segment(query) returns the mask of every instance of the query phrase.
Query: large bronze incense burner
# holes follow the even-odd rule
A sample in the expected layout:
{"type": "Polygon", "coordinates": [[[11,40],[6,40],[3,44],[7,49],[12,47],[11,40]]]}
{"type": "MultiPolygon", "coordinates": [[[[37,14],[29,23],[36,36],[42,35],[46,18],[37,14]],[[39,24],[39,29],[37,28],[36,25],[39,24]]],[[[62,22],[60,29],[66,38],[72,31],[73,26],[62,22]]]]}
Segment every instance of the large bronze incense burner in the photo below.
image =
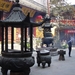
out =
{"type": "Polygon", "coordinates": [[[1,52],[2,56],[0,56],[0,63],[2,75],[7,75],[8,70],[10,70],[10,75],[16,75],[14,74],[19,75],[29,75],[30,71],[30,67],[32,67],[34,65],[35,61],[33,55],[32,57],[33,47],[32,49],[33,45],[32,40],[33,42],[32,33],[33,27],[39,26],[43,24],[45,20],[43,22],[39,23],[32,22],[30,19],[30,16],[28,12],[28,15],[24,15],[22,11],[21,10],[19,3],[18,5],[19,0],[16,0],[16,4],[15,4],[13,9],[9,15],[5,20],[0,21],[0,26],[2,29],[2,33],[1,37],[2,35],[1,48],[1,52]],[[21,41],[20,39],[21,43],[21,49],[19,50],[14,49],[14,28],[20,28],[21,32],[21,41]],[[28,51],[27,47],[26,43],[27,45],[27,28],[30,28],[30,37],[29,35],[30,39],[30,48],[28,51]],[[11,43],[11,47],[9,50],[8,45],[8,33],[12,34],[11,35],[11,41],[10,45],[11,43]],[[8,31],[9,26],[11,28],[11,32],[8,31]],[[23,46],[24,40],[25,42],[25,46],[23,46]]]}
{"type": "Polygon", "coordinates": [[[44,45],[45,43],[48,48],[51,43],[53,47],[53,36],[51,31],[51,27],[52,29],[53,27],[50,23],[51,18],[48,16],[46,16],[47,19],[43,26],[42,25],[43,31],[43,35],[44,37],[42,39],[42,45],[43,47],[43,43],[44,45]]]}
{"type": "Polygon", "coordinates": [[[46,63],[47,63],[49,68],[51,64],[51,56],[57,55],[57,48],[53,46],[53,39],[54,41],[53,36],[51,31],[51,27],[52,29],[53,27],[50,23],[51,18],[47,15],[45,18],[46,18],[46,20],[44,24],[42,25],[43,31],[44,38],[43,36],[42,41],[42,43],[41,48],[37,48],[37,52],[36,50],[37,54],[37,63],[39,67],[41,63],[43,68],[45,68],[46,63]],[[45,44],[46,44],[46,47],[42,46],[45,44]],[[49,45],[52,44],[52,46],[49,45]]]}
{"type": "Polygon", "coordinates": [[[50,44],[53,44],[53,37],[51,31],[52,26],[50,24],[50,17],[46,17],[45,16],[46,20],[44,24],[43,26],[42,24],[44,38],[42,38],[42,47],[41,48],[37,48],[37,52],[36,50],[37,54],[37,63],[39,67],[41,63],[42,65],[42,66],[44,69],[47,62],[48,66],[49,68],[51,63],[51,58],[50,49],[49,47],[49,52],[47,49],[43,48],[43,46],[45,43],[48,48],[50,44]]]}
{"type": "Polygon", "coordinates": [[[50,51],[51,56],[54,56],[58,54],[57,51],[58,48],[54,46],[54,39],[51,28],[52,28],[56,25],[54,25],[50,23],[51,19],[51,17],[47,14],[45,18],[47,18],[47,20],[45,22],[42,26],[43,30],[43,35],[44,37],[42,39],[42,49],[44,44],[47,46],[43,49],[46,49],[50,51]]]}

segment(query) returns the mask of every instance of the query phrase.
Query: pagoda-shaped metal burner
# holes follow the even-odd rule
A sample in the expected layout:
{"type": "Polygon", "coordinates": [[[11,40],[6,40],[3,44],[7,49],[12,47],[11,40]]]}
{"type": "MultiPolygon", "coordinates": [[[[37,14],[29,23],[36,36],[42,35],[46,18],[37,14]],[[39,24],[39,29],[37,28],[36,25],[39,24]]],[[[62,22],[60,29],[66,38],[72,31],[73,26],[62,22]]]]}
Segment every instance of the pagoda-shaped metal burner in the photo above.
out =
{"type": "Polygon", "coordinates": [[[51,18],[47,15],[46,18],[47,19],[43,26],[42,25],[43,30],[43,34],[44,38],[42,38],[42,45],[43,47],[43,43],[44,45],[45,43],[48,48],[51,43],[53,46],[53,36],[51,30],[52,26],[53,27],[50,23],[51,18]]]}
{"type": "Polygon", "coordinates": [[[9,15],[5,20],[0,21],[0,26],[2,29],[2,35],[1,48],[1,52],[2,56],[0,56],[0,63],[2,75],[7,75],[7,71],[10,70],[10,75],[16,75],[13,73],[22,73],[18,75],[29,75],[30,71],[30,66],[31,68],[34,64],[35,63],[34,58],[32,55],[33,50],[32,46],[33,48],[32,40],[33,42],[32,37],[32,31],[33,27],[35,27],[39,26],[43,24],[45,20],[43,22],[39,23],[33,23],[30,19],[29,12],[27,16],[22,13],[24,12],[22,12],[19,4],[17,3],[20,1],[16,0],[16,4],[15,4],[13,9],[9,15]],[[19,50],[15,50],[14,47],[14,28],[20,28],[21,32],[21,49],[19,50]],[[31,49],[27,50],[27,44],[26,46],[27,42],[27,31],[26,31],[29,26],[30,30],[30,48],[31,49]],[[9,34],[8,28],[11,27],[11,33],[10,31],[11,35],[11,49],[8,48],[8,32],[9,34]],[[23,45],[24,42],[23,42],[25,39],[25,49],[23,45]]]}

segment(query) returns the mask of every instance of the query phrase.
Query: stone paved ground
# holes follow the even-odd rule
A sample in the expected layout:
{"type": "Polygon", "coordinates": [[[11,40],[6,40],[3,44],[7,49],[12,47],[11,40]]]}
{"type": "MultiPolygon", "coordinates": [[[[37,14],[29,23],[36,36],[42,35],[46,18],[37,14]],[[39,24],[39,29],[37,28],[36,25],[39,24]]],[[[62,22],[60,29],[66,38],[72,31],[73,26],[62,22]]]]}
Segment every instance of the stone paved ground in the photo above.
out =
{"type": "MultiPolygon", "coordinates": [[[[68,49],[65,49],[66,53],[65,57],[65,61],[60,61],[58,60],[59,56],[52,56],[52,62],[50,67],[47,67],[47,64],[46,67],[47,68],[42,68],[42,66],[38,67],[36,62],[35,64],[32,68],[31,66],[31,71],[30,75],[75,75],[75,48],[73,48],[72,53],[72,57],[68,57],[68,49]]],[[[35,53],[34,55],[36,55],[35,53]]]]}
{"type": "MultiPolygon", "coordinates": [[[[68,49],[63,49],[66,51],[65,60],[66,61],[60,61],[58,60],[59,56],[52,56],[52,62],[50,67],[47,66],[47,63],[46,66],[45,68],[42,68],[42,66],[38,67],[36,61],[36,52],[33,52],[33,56],[35,57],[35,62],[34,66],[31,67],[31,70],[30,75],[75,75],[75,48],[73,47],[72,53],[72,57],[68,57],[68,49]]],[[[15,45],[17,49],[17,47],[19,45],[15,45]]],[[[3,75],[1,73],[0,71],[0,75],[3,75]]],[[[9,75],[9,71],[8,70],[8,75],[9,75]]],[[[59,48],[58,50],[60,50],[59,48]]]]}

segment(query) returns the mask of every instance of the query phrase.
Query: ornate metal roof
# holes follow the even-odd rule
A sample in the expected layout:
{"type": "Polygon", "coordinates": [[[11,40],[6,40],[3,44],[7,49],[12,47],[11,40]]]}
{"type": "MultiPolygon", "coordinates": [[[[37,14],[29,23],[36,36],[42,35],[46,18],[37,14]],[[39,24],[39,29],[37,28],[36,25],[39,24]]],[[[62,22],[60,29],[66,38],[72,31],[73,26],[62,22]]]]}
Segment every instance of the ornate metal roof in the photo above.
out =
{"type": "Polygon", "coordinates": [[[3,22],[19,22],[23,21],[26,17],[23,13],[19,7],[15,7],[15,9],[14,7],[10,14],[3,22]]]}

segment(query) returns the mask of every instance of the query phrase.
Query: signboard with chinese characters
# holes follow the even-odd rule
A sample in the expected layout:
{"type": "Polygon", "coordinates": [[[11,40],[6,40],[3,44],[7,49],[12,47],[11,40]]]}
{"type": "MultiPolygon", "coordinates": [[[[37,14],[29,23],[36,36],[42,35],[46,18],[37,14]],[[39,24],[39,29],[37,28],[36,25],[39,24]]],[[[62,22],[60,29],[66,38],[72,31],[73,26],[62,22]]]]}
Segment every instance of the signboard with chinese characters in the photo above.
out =
{"type": "Polygon", "coordinates": [[[6,1],[0,0],[0,10],[3,11],[9,12],[12,6],[12,3],[6,1]]]}
{"type": "Polygon", "coordinates": [[[75,33],[75,30],[65,30],[66,33],[75,33]]]}
{"type": "Polygon", "coordinates": [[[22,7],[22,10],[26,16],[30,11],[30,17],[33,17],[36,11],[32,9],[26,7],[22,7]]]}

